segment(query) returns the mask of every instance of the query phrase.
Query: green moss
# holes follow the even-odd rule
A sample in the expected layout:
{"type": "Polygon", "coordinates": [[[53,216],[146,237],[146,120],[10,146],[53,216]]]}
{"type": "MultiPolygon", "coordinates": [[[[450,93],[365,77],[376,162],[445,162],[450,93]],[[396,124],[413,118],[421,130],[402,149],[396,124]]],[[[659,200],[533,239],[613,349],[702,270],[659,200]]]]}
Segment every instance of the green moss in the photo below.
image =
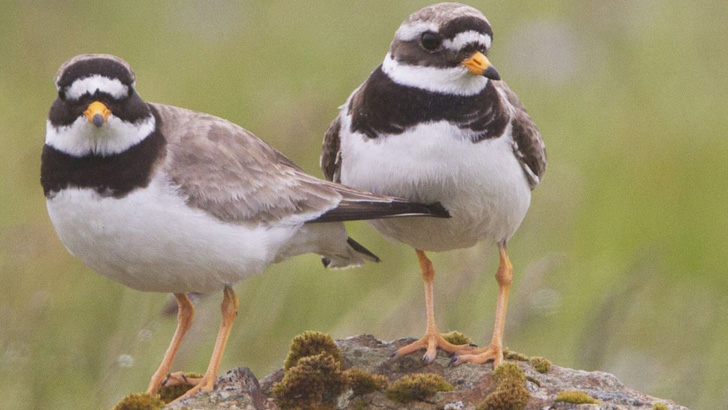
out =
{"type": "Polygon", "coordinates": [[[153,397],[147,393],[141,393],[139,394],[131,394],[127,396],[114,406],[112,410],[154,410],[161,409],[166,404],[158,397],[153,397]]]}
{"type": "Polygon", "coordinates": [[[511,351],[507,348],[505,348],[503,352],[504,356],[504,359],[509,360],[524,361],[528,361],[529,357],[523,354],[517,352],[511,351]]]}
{"type": "Polygon", "coordinates": [[[473,344],[472,340],[466,336],[462,333],[457,331],[451,331],[446,333],[442,334],[442,337],[447,341],[455,345],[468,345],[473,344]]]}
{"type": "Polygon", "coordinates": [[[343,372],[346,378],[348,386],[353,390],[354,396],[360,396],[387,388],[388,382],[387,378],[381,375],[372,374],[359,369],[353,368],[343,372]]]}
{"type": "Polygon", "coordinates": [[[420,374],[406,375],[399,379],[389,386],[386,393],[391,400],[402,403],[406,403],[417,400],[420,401],[424,400],[438,392],[443,391],[452,391],[453,387],[439,375],[427,373],[429,374],[420,374]]]}
{"type": "Polygon", "coordinates": [[[505,362],[496,368],[494,372],[494,376],[496,380],[496,389],[486,397],[485,401],[478,406],[476,410],[522,410],[525,406],[530,396],[526,386],[526,378],[525,374],[516,363],[505,362]]]}
{"type": "MultiPolygon", "coordinates": [[[[164,386],[159,389],[159,396],[162,401],[166,403],[169,403],[181,396],[189,390],[195,386],[194,384],[186,383],[184,384],[180,384],[168,386],[164,386]]],[[[184,373],[187,378],[201,378],[204,376],[202,374],[191,372],[184,373]]]]}
{"type": "Polygon", "coordinates": [[[529,362],[535,369],[537,371],[540,373],[546,373],[550,370],[551,364],[549,360],[542,357],[532,357],[529,361],[529,362]]]}
{"type": "Polygon", "coordinates": [[[296,365],[286,370],[285,375],[282,381],[274,385],[271,391],[281,409],[333,409],[337,397],[346,389],[347,381],[339,366],[339,362],[327,353],[321,353],[317,355],[300,358],[296,365]]]}
{"type": "Polygon", "coordinates": [[[655,410],[669,410],[669,407],[664,403],[654,403],[652,409],[655,410]]]}
{"type": "Polygon", "coordinates": [[[555,401],[576,404],[600,404],[600,402],[583,391],[573,390],[563,391],[557,394],[555,401]]]}
{"type": "Polygon", "coordinates": [[[292,339],[288,355],[284,363],[284,371],[294,367],[301,358],[325,353],[334,359],[337,363],[341,363],[341,353],[329,334],[313,331],[306,331],[292,339]]]}

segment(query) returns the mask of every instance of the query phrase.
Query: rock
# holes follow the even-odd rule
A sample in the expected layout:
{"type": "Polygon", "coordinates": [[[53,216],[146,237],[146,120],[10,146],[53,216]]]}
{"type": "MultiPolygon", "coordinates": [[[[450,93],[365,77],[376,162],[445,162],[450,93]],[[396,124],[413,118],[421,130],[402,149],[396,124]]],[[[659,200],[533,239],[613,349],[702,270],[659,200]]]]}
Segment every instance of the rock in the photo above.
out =
{"type": "MultiPolygon", "coordinates": [[[[496,390],[497,382],[493,374],[493,364],[477,365],[467,363],[456,367],[449,367],[450,356],[440,351],[432,364],[424,364],[419,353],[399,358],[392,358],[391,353],[415,339],[399,339],[392,342],[383,342],[368,334],[335,341],[342,354],[342,369],[356,368],[370,373],[383,375],[392,383],[403,376],[418,373],[433,373],[441,376],[455,388],[452,392],[437,392],[426,400],[403,404],[395,402],[388,398],[385,391],[375,392],[356,398],[350,388],[339,397],[335,407],[344,410],[378,409],[465,410],[474,410],[485,402],[488,395],[496,390]]],[[[637,409],[652,410],[655,403],[663,403],[669,410],[689,410],[671,401],[659,399],[626,387],[613,375],[602,372],[589,372],[564,368],[553,364],[546,373],[540,373],[527,361],[513,361],[526,375],[526,388],[530,394],[525,410],[546,409],[637,409]],[[557,393],[574,390],[581,391],[598,400],[600,404],[575,404],[555,401],[557,393]]],[[[219,379],[215,392],[194,396],[166,408],[272,410],[277,409],[274,399],[270,398],[272,386],[283,379],[283,370],[276,371],[259,382],[248,368],[238,368],[231,371],[219,379]]]]}
{"type": "Polygon", "coordinates": [[[198,394],[165,407],[163,409],[219,409],[242,410],[274,410],[279,409],[271,400],[265,397],[257,379],[247,367],[241,367],[229,371],[218,379],[214,391],[209,393],[198,394]]]}

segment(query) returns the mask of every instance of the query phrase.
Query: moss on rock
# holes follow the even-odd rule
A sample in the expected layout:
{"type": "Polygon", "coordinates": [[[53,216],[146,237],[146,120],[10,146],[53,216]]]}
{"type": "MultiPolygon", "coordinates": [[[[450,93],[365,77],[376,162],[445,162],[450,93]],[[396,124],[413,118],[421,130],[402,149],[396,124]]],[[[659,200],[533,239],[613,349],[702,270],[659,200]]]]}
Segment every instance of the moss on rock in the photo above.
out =
{"type": "Polygon", "coordinates": [[[443,391],[453,391],[453,386],[437,374],[420,374],[406,375],[402,377],[389,386],[386,393],[391,400],[401,403],[406,403],[417,400],[420,401],[424,400],[438,392],[443,391]]]}
{"type": "Polygon", "coordinates": [[[527,355],[519,353],[514,351],[510,351],[508,348],[504,348],[503,352],[504,356],[504,359],[508,360],[523,361],[527,361],[530,359],[527,355]]]}
{"type": "Polygon", "coordinates": [[[473,344],[472,340],[459,331],[451,331],[446,333],[442,334],[442,336],[446,341],[455,345],[469,345],[473,344]]]}
{"type": "Polygon", "coordinates": [[[295,366],[301,358],[317,355],[323,353],[327,354],[339,364],[341,361],[341,353],[329,334],[315,331],[306,331],[301,334],[296,336],[292,341],[290,346],[289,351],[284,363],[284,370],[287,370],[295,366]]]}
{"type": "Polygon", "coordinates": [[[575,390],[566,390],[558,393],[555,401],[568,403],[575,404],[600,404],[600,402],[583,391],[575,390]]]}
{"type": "Polygon", "coordinates": [[[347,381],[348,387],[352,389],[354,396],[360,396],[385,389],[388,384],[387,378],[383,376],[369,373],[360,369],[353,368],[343,372],[347,381]]]}
{"type": "Polygon", "coordinates": [[[286,370],[283,380],[275,384],[271,391],[281,409],[333,409],[337,398],[346,389],[347,381],[340,367],[339,362],[327,353],[321,353],[316,355],[300,358],[296,365],[286,370]]]}
{"type": "Polygon", "coordinates": [[[485,401],[478,406],[476,410],[522,410],[525,406],[530,396],[526,386],[526,378],[525,374],[516,363],[505,362],[496,368],[494,372],[494,376],[496,380],[496,389],[486,397],[485,401]]]}
{"type": "Polygon", "coordinates": [[[541,357],[532,357],[528,362],[534,367],[536,371],[543,374],[548,372],[551,367],[551,363],[548,359],[541,357]]]}
{"type": "Polygon", "coordinates": [[[152,397],[149,393],[135,393],[127,396],[114,406],[112,410],[154,410],[161,409],[166,404],[157,396],[152,397]]]}

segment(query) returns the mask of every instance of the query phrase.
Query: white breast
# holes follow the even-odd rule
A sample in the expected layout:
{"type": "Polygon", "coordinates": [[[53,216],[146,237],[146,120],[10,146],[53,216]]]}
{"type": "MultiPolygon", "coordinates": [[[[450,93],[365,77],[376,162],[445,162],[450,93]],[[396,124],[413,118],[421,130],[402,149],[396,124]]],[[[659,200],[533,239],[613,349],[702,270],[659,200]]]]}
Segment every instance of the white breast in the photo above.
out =
{"type": "Polygon", "coordinates": [[[516,230],[527,212],[530,202],[530,189],[524,173],[513,152],[510,125],[503,137],[473,143],[468,132],[443,121],[419,125],[401,134],[370,139],[359,133],[350,133],[350,118],[342,112],[341,142],[342,158],[341,183],[378,193],[396,196],[423,203],[439,202],[450,211],[452,219],[423,218],[382,220],[373,222],[374,226],[385,235],[424,250],[441,251],[472,246],[479,241],[506,241],[516,230]]]}
{"type": "Polygon", "coordinates": [[[135,190],[124,198],[101,197],[91,189],[66,188],[46,202],[50,218],[61,240],[71,252],[96,271],[114,280],[137,290],[167,292],[214,291],[261,271],[275,260],[281,247],[290,240],[299,228],[300,224],[269,228],[224,223],[199,210],[188,207],[171,187],[158,177],[147,188],[135,190]]]}

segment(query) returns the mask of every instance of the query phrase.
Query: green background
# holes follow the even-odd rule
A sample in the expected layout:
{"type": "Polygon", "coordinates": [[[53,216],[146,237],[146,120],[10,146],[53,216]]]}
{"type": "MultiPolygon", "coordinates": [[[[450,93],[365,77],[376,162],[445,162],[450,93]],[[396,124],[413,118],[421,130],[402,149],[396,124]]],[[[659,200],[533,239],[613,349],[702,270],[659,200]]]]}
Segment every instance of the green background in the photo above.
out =
{"type": "MultiPolygon", "coordinates": [[[[534,192],[531,211],[508,247],[516,270],[505,342],[514,351],[549,357],[556,365],[613,372],[628,385],[697,409],[728,409],[728,273],[725,248],[728,242],[728,127],[726,123],[728,84],[728,3],[724,0],[686,1],[473,1],[489,18],[496,34],[490,59],[527,107],[545,137],[550,161],[544,182],[534,192]]],[[[173,333],[175,318],[163,313],[168,295],[134,292],[95,274],[66,252],[49,223],[39,182],[39,162],[48,108],[56,96],[52,78],[62,62],[78,53],[108,52],[125,58],[138,74],[137,89],[144,99],[211,113],[246,127],[316,176],[321,138],[340,105],[383,58],[395,30],[408,14],[429,3],[415,1],[298,2],[185,2],[0,1],[0,363],[2,408],[106,408],[128,393],[144,390],[173,333]]],[[[424,333],[423,290],[414,252],[405,245],[387,242],[365,223],[351,223],[349,233],[385,261],[352,271],[324,271],[317,255],[298,256],[236,286],[242,304],[221,368],[249,365],[260,378],[281,365],[291,338],[306,329],[327,331],[337,338],[370,332],[385,340],[424,333]]],[[[495,307],[497,254],[494,248],[480,247],[434,255],[436,311],[441,330],[459,329],[483,344],[490,338],[495,307]]],[[[205,370],[219,322],[219,293],[200,300],[195,323],[180,353],[174,369],[205,370]]]]}

